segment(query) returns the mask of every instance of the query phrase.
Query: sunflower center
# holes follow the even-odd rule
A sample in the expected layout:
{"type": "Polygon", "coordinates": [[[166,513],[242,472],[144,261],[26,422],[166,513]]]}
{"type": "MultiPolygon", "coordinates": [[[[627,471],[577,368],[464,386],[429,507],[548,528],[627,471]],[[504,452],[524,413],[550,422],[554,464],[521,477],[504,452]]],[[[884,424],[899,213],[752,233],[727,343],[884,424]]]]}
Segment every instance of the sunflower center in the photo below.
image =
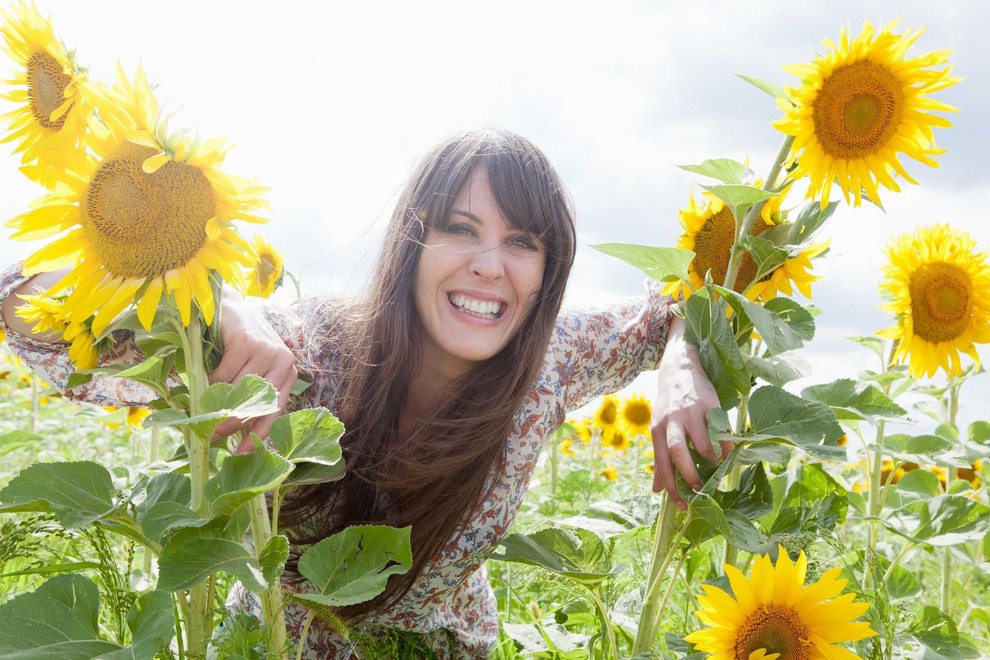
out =
{"type": "Polygon", "coordinates": [[[748,660],[751,653],[763,649],[767,655],[779,652],[781,660],[807,660],[810,656],[810,644],[808,628],[801,620],[793,608],[770,603],[763,605],[749,616],[740,628],[735,640],[735,659],[740,660],[748,660]]]}
{"type": "Polygon", "coordinates": [[[100,261],[115,276],[142,278],[161,275],[190,261],[207,240],[206,225],[216,214],[211,184],[200,170],[187,164],[169,161],[150,175],[142,170],[142,162],[157,153],[153,148],[125,142],[99,166],[91,181],[87,192],[84,230],[100,261]]]}
{"type": "Polygon", "coordinates": [[[905,103],[901,83],[887,67],[865,60],[838,67],[824,80],[815,100],[813,110],[814,133],[825,152],[835,158],[855,159],[875,153],[888,144],[899,126],[905,103]]]}
{"type": "MultiPolygon", "coordinates": [[[[717,284],[723,283],[726,277],[730,255],[735,235],[735,224],[733,215],[728,207],[723,207],[720,211],[712,215],[699,230],[695,238],[694,250],[696,254],[691,266],[699,276],[704,277],[705,273],[711,271],[713,280],[717,284]]],[[[757,265],[749,254],[745,253],[742,258],[733,289],[740,293],[752,283],[757,273],[757,265]]],[[[768,225],[762,217],[757,217],[750,235],[757,236],[767,229],[768,225]]]]}
{"type": "Polygon", "coordinates": [[[923,339],[932,343],[947,341],[960,337],[968,327],[971,301],[971,284],[966,272],[959,266],[943,262],[933,262],[921,265],[911,273],[909,281],[909,291],[914,332],[923,339]]]}
{"type": "Polygon", "coordinates": [[[649,406],[643,402],[634,402],[627,405],[624,409],[624,414],[626,421],[635,426],[646,426],[650,421],[652,412],[649,406]]]}
{"type": "Polygon", "coordinates": [[[603,406],[599,414],[600,421],[605,424],[614,424],[617,417],[617,406],[613,403],[605,403],[603,406]]]}
{"type": "Polygon", "coordinates": [[[36,122],[47,130],[58,131],[62,128],[68,115],[64,113],[54,121],[49,117],[65,102],[64,93],[71,82],[71,77],[65,73],[56,58],[49,53],[43,51],[31,55],[26,64],[26,76],[31,112],[36,122]]]}

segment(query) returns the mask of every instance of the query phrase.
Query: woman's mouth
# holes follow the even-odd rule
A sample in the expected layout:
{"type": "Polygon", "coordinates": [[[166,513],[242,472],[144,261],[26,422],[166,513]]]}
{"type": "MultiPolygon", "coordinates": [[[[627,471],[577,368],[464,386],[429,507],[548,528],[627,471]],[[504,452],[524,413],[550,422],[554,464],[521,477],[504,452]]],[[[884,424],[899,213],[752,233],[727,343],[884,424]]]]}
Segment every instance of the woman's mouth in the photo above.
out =
{"type": "Polygon", "coordinates": [[[452,305],[461,311],[479,318],[493,320],[499,318],[504,312],[506,305],[500,302],[475,299],[459,293],[453,293],[448,295],[448,299],[452,305]]]}

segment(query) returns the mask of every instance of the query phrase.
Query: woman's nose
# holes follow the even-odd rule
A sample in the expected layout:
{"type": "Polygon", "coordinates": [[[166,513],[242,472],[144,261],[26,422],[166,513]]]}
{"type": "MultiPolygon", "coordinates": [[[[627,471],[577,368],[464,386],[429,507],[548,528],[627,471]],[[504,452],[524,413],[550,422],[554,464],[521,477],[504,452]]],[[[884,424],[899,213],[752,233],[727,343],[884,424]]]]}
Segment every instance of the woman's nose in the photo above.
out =
{"type": "Polygon", "coordinates": [[[471,260],[470,265],[471,273],[484,279],[493,280],[499,280],[504,274],[504,267],[503,256],[499,247],[492,247],[473,254],[471,260]]]}

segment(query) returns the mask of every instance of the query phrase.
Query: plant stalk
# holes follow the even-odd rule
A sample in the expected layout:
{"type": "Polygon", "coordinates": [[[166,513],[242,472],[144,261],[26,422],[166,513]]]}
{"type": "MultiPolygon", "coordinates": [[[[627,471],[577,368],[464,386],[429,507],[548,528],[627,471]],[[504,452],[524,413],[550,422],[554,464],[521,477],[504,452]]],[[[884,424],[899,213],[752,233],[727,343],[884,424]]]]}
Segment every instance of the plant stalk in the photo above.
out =
{"type": "MultiPolygon", "coordinates": [[[[260,598],[263,620],[268,632],[266,642],[269,657],[276,657],[282,660],[288,660],[289,656],[287,642],[286,624],[284,614],[284,602],[280,580],[276,580],[265,592],[259,594],[260,598]]],[[[256,552],[260,554],[273,536],[266,497],[263,493],[254,497],[250,506],[252,535],[256,552]]]]}
{"type": "Polygon", "coordinates": [[[682,523],[680,512],[673,504],[668,494],[664,493],[662,497],[661,508],[658,516],[647,584],[647,591],[638,625],[632,653],[637,655],[649,652],[655,643],[657,632],[657,621],[662,610],[660,587],[667,569],[676,551],[682,536],[690,521],[691,515],[690,508],[682,523]]]}

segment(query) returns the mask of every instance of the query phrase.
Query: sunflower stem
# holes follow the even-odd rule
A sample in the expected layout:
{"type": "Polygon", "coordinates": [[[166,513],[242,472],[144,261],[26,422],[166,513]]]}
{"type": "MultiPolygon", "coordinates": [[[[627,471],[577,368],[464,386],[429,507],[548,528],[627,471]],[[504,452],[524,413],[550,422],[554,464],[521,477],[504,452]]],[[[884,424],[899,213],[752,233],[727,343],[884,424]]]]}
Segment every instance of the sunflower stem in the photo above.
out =
{"type": "MultiPolygon", "coordinates": [[[[947,615],[951,616],[952,596],[952,560],[951,545],[943,548],[941,579],[941,609],[947,615]]],[[[953,379],[950,383],[948,395],[949,402],[948,409],[948,422],[954,429],[956,426],[959,404],[959,393],[963,379],[953,379]]],[[[952,483],[957,477],[957,467],[951,464],[946,466],[946,473],[945,492],[948,493],[952,483]]]]}
{"type": "Polygon", "coordinates": [[[657,521],[646,592],[632,653],[637,655],[649,652],[655,643],[659,616],[666,598],[660,601],[660,586],[681,539],[691,519],[691,508],[681,523],[679,510],[673,505],[668,495],[664,492],[657,521]]]}
{"type": "MultiPolygon", "coordinates": [[[[182,334],[187,385],[189,389],[190,407],[189,413],[191,417],[201,414],[201,398],[208,385],[208,380],[203,350],[203,330],[199,314],[194,312],[189,325],[182,334]]],[[[206,657],[207,647],[212,634],[213,575],[209,575],[204,581],[190,588],[190,619],[187,623],[187,644],[189,653],[193,658],[206,657]]],[[[184,435],[189,463],[191,486],[191,509],[206,520],[209,514],[209,503],[205,496],[205,486],[209,476],[210,467],[209,462],[210,445],[209,440],[190,430],[185,430],[184,435]]]]}
{"type": "MultiPolygon", "coordinates": [[[[287,642],[286,624],[284,614],[284,601],[280,582],[277,578],[275,583],[260,595],[263,622],[267,628],[266,645],[269,657],[287,660],[289,656],[287,642]]],[[[262,493],[255,496],[250,504],[252,534],[256,553],[260,554],[273,536],[266,495],[262,493]]]]}
{"type": "MultiPolygon", "coordinates": [[[[871,465],[869,480],[868,505],[868,539],[867,554],[864,561],[864,578],[863,583],[866,589],[873,587],[873,572],[870,568],[875,556],[879,532],[879,525],[878,518],[884,506],[884,500],[881,496],[883,462],[885,447],[885,423],[882,419],[877,422],[875,439],[872,451],[867,450],[867,458],[871,465]]],[[[893,357],[896,353],[897,343],[893,342],[890,346],[885,346],[881,353],[881,374],[887,374],[892,367],[893,357]]],[[[882,390],[885,395],[890,395],[890,385],[886,380],[882,386],[882,390]]]]}
{"type": "Polygon", "coordinates": [[[618,650],[614,631],[606,607],[597,593],[595,589],[588,588],[588,591],[597,611],[601,619],[602,625],[605,630],[608,648],[603,650],[603,658],[618,658],[618,650]]]}

